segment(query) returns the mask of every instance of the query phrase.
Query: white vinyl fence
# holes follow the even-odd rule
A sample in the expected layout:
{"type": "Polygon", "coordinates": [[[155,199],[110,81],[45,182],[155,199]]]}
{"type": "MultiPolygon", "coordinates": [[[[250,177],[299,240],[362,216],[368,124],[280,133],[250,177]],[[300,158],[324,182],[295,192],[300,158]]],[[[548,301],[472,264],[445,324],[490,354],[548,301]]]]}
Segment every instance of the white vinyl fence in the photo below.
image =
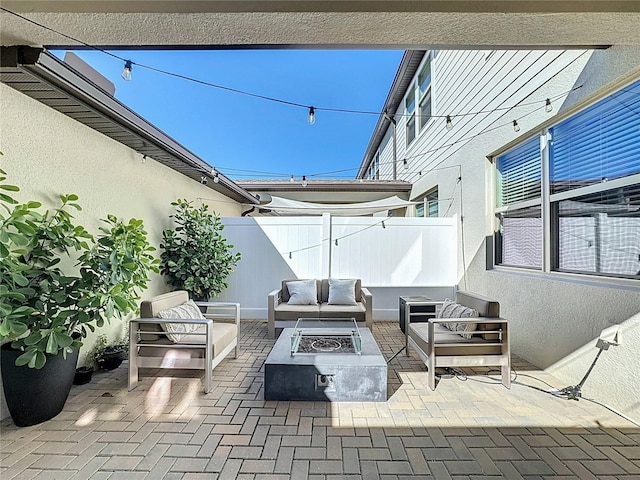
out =
{"type": "Polygon", "coordinates": [[[452,295],[456,282],[457,250],[457,218],[351,217],[333,217],[327,214],[321,217],[235,217],[223,218],[225,236],[242,255],[242,259],[228,280],[229,288],[220,295],[219,300],[241,302],[242,318],[267,318],[267,293],[279,287],[283,279],[298,278],[361,278],[363,285],[373,292],[374,319],[397,319],[398,295],[425,294],[437,299],[452,295]]]}

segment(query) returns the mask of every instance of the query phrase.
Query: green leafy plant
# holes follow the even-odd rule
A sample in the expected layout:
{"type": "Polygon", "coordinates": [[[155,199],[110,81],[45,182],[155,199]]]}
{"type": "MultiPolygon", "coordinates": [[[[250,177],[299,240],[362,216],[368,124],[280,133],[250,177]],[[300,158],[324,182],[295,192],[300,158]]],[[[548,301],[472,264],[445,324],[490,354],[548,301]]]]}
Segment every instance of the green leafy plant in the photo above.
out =
{"type": "Polygon", "coordinates": [[[176,207],[176,213],[172,216],[177,226],[173,229],[164,229],[161,257],[161,272],[167,275],[169,284],[179,289],[186,290],[195,300],[206,300],[217,295],[229,286],[226,280],[241,258],[241,253],[233,253],[234,246],[228,243],[221,232],[224,228],[218,215],[209,213],[207,204],[195,209],[189,201],[179,199],[171,204],[176,207]]]}
{"type": "Polygon", "coordinates": [[[149,244],[142,220],[131,219],[126,223],[109,214],[95,237],[75,222],[71,211],[81,211],[76,194],[61,195],[59,208],[42,211],[42,204],[34,201],[21,204],[6,192],[17,192],[20,188],[5,183],[5,171],[0,171],[0,342],[12,341],[11,347],[24,352],[16,359],[16,364],[40,369],[46,362],[45,353],[66,355],[73,348],[79,348],[82,344],[80,339],[115,317],[121,317],[137,309],[138,292],[146,288],[151,272],[159,273],[158,260],[153,256],[154,247],[149,244]]]}
{"type": "Polygon", "coordinates": [[[107,337],[104,333],[98,336],[98,337],[91,351],[87,355],[85,362],[86,366],[94,366],[101,361],[106,354],[128,351],[129,344],[126,338],[123,337],[111,343],[110,344],[107,337]]]}

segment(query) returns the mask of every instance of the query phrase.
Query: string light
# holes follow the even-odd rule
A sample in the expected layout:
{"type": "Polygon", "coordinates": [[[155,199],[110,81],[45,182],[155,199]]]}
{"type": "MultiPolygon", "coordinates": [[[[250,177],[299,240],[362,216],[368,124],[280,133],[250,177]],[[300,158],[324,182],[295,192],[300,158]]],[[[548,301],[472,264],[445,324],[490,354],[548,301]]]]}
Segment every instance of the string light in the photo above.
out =
{"type": "Polygon", "coordinates": [[[545,102],[545,111],[548,113],[552,112],[553,108],[551,101],[548,97],[545,102]]]}
{"type": "Polygon", "coordinates": [[[386,229],[386,226],[384,221],[382,221],[381,224],[383,229],[386,229]]]}
{"type": "MultiPolygon", "coordinates": [[[[310,124],[312,114],[315,118],[315,110],[347,113],[377,115],[385,115],[390,118],[387,112],[371,111],[307,106],[303,104],[258,94],[208,82],[136,62],[136,67],[145,68],[163,74],[204,85],[265,100],[302,108],[309,109],[310,124]]],[[[125,62],[125,67],[122,73],[124,80],[130,80],[133,61],[125,59],[115,54],[97,46],[88,43],[37,22],[17,13],[0,6],[0,10],[17,17],[24,21],[32,24],[89,48],[119,60],[125,62]]],[[[469,116],[513,109],[517,106],[506,106],[492,109],[473,112],[456,113],[456,117],[469,116]]],[[[450,115],[439,115],[429,114],[428,118],[446,118],[448,130],[453,127],[450,115]]],[[[396,113],[392,116],[406,117],[411,116],[423,117],[415,112],[411,114],[396,113]]],[[[517,107],[541,103],[538,100],[527,103],[520,103],[517,107]]],[[[551,99],[546,99],[546,108],[550,107],[551,99]]],[[[579,89],[582,85],[573,88],[570,92],[579,89]]]]}
{"type": "Polygon", "coordinates": [[[219,174],[216,170],[216,172],[214,172],[214,176],[213,179],[214,183],[219,183],[220,179],[219,178],[219,174]]]}
{"type": "Polygon", "coordinates": [[[289,252],[289,259],[292,259],[292,252],[289,252]]]}
{"type": "Polygon", "coordinates": [[[295,179],[294,180],[294,175],[291,175],[290,178],[290,183],[294,183],[295,179]]]}
{"type": "Polygon", "coordinates": [[[515,119],[514,121],[513,119],[513,126],[514,132],[518,132],[520,131],[520,127],[515,119]]]}
{"type": "Polygon", "coordinates": [[[303,175],[302,178],[302,186],[305,187],[307,186],[307,183],[306,176],[303,175]]]}
{"type": "Polygon", "coordinates": [[[314,125],[315,123],[315,108],[312,106],[310,106],[309,109],[308,122],[310,125],[314,125]]]}
{"type": "Polygon", "coordinates": [[[146,153],[144,156],[143,154],[142,160],[143,165],[146,161],[147,157],[146,153]]]}
{"type": "Polygon", "coordinates": [[[335,242],[335,246],[338,246],[338,240],[336,237],[334,244],[335,242]]]}
{"type": "Polygon", "coordinates": [[[451,130],[453,127],[453,125],[451,117],[448,114],[446,117],[446,128],[447,130],[451,130]]]}
{"type": "Polygon", "coordinates": [[[403,164],[404,170],[408,170],[408,162],[406,158],[404,159],[403,160],[403,164]]]}
{"type": "Polygon", "coordinates": [[[121,77],[126,81],[130,81],[132,77],[131,73],[132,71],[132,61],[130,60],[126,60],[125,65],[121,74],[121,77]]]}

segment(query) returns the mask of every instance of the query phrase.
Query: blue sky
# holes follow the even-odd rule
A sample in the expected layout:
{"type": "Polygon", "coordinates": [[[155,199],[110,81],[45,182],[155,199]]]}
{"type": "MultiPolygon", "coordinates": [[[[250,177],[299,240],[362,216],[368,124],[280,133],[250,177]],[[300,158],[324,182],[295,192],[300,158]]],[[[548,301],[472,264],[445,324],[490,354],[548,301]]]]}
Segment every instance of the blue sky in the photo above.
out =
{"type": "MultiPolygon", "coordinates": [[[[355,178],[378,116],[317,111],[315,126],[308,125],[308,110],[249,97],[162,74],[134,65],[131,82],[125,82],[120,75],[124,65],[122,61],[98,51],[75,51],[79,56],[116,85],[116,98],[178,141],[224,174],[235,179],[277,178],[286,180],[290,176],[314,178],[355,178]],[[343,173],[317,176],[312,175],[344,169],[352,169],[343,173]]],[[[250,50],[184,51],[114,51],[116,55],[134,62],[215,84],[296,103],[321,107],[379,112],[382,108],[403,53],[399,51],[250,50]]],[[[61,58],[65,52],[56,52],[61,58]]]]}

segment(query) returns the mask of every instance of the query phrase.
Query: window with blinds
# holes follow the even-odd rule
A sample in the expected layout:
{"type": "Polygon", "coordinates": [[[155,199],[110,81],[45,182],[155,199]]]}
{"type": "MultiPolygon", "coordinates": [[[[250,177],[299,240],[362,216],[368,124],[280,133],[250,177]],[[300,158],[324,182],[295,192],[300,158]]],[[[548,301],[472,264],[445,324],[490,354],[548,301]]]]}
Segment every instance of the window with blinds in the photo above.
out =
{"type": "Polygon", "coordinates": [[[557,193],[607,181],[640,172],[640,81],[638,81],[550,129],[552,141],[550,153],[550,181],[551,193],[557,193]]]}
{"type": "Polygon", "coordinates": [[[496,216],[500,226],[495,235],[495,263],[499,265],[541,269],[547,272],[562,272],[634,279],[640,280],[640,79],[549,128],[549,169],[548,178],[542,176],[542,151],[538,137],[530,139],[496,158],[496,216]],[[548,265],[543,263],[544,249],[548,249],[548,265]],[[548,192],[548,205],[543,198],[542,191],[548,192]]]}
{"type": "Polygon", "coordinates": [[[538,137],[535,137],[508,152],[496,158],[497,184],[498,189],[497,198],[499,207],[510,205],[541,196],[541,165],[540,142],[538,137]]]}

